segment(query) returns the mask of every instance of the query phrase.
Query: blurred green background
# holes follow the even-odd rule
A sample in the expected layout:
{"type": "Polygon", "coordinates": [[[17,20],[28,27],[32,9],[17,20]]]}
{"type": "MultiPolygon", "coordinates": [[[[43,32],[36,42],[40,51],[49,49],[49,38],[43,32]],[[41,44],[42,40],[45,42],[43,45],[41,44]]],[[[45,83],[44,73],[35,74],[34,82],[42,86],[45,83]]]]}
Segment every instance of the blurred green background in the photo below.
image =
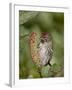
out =
{"type": "Polygon", "coordinates": [[[19,77],[20,79],[31,78],[40,78],[40,76],[35,65],[32,61],[30,53],[29,38],[30,33],[34,31],[43,32],[48,32],[52,35],[53,41],[53,54],[51,62],[52,66],[51,67],[48,65],[42,68],[41,73],[43,78],[44,76],[44,78],[51,77],[63,77],[64,75],[64,13],[54,12],[41,12],[37,11],[39,12],[35,11],[21,11],[20,9],[19,14],[19,77]]]}

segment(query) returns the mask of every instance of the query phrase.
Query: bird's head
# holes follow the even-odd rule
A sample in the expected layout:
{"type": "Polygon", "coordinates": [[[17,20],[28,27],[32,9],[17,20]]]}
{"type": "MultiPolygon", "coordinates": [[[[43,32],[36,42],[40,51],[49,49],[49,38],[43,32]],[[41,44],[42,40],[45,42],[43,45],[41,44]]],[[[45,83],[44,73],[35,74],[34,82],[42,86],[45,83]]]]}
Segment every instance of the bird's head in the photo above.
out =
{"type": "Polygon", "coordinates": [[[52,39],[51,38],[51,37],[50,33],[46,32],[42,32],[41,35],[40,39],[41,37],[41,43],[47,42],[52,39]]]}

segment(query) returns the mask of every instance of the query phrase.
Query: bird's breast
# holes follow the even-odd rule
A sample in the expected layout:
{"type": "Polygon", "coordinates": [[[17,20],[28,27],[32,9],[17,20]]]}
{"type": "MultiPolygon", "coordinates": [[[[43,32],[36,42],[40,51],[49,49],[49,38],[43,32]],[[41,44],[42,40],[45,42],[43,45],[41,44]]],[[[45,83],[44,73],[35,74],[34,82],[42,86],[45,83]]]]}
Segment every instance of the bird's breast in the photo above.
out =
{"type": "Polygon", "coordinates": [[[40,58],[42,65],[45,65],[48,61],[48,51],[46,46],[45,45],[41,45],[40,49],[39,47],[39,52],[40,58]]]}

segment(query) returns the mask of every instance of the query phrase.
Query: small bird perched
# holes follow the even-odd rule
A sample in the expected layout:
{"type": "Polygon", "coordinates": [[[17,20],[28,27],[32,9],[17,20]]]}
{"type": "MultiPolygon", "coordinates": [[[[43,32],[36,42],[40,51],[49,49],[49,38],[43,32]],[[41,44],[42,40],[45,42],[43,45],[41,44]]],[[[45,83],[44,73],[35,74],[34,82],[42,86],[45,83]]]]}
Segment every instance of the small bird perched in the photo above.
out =
{"type": "Polygon", "coordinates": [[[53,51],[52,38],[50,34],[51,33],[45,32],[41,33],[41,34],[39,46],[39,51],[38,49],[40,57],[40,59],[43,67],[44,66],[48,64],[51,66],[50,61],[52,57],[53,51]]]}
{"type": "Polygon", "coordinates": [[[44,66],[49,65],[51,66],[50,61],[52,57],[53,51],[53,47],[52,38],[51,34],[47,32],[43,32],[39,34],[38,32],[32,32],[30,36],[30,42],[31,54],[33,62],[40,68],[44,66]]]}

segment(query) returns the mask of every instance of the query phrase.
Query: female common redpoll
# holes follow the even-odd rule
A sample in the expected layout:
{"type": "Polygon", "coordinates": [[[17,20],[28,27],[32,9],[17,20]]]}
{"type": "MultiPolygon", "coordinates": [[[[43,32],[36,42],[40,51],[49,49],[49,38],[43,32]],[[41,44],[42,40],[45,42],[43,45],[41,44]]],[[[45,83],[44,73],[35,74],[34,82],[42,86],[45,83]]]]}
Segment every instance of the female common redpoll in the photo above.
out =
{"type": "Polygon", "coordinates": [[[45,32],[41,33],[41,35],[40,42],[38,48],[39,46],[39,51],[38,49],[39,53],[41,62],[43,66],[47,65],[48,63],[51,67],[50,61],[52,57],[53,50],[52,46],[53,48],[52,43],[52,39],[51,35],[47,32],[45,32]]]}
{"type": "Polygon", "coordinates": [[[45,66],[49,64],[51,67],[50,61],[52,57],[53,51],[53,46],[51,34],[47,32],[43,32],[39,34],[40,33],[32,32],[30,36],[30,42],[31,54],[33,62],[39,67],[45,66]]]}

